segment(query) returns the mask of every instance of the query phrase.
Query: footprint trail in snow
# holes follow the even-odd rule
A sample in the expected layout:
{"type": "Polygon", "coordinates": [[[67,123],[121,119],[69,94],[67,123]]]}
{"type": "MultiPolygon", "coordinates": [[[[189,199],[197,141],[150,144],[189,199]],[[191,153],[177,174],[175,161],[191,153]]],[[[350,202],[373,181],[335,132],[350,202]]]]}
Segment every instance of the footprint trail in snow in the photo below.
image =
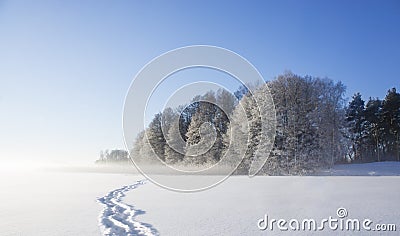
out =
{"type": "Polygon", "coordinates": [[[153,235],[159,235],[158,231],[151,225],[146,223],[140,222],[135,219],[138,215],[145,214],[145,211],[137,209],[133,206],[123,202],[122,200],[126,192],[137,188],[142,185],[146,183],[146,180],[140,180],[131,185],[127,185],[117,189],[111,191],[103,197],[97,199],[98,202],[104,205],[104,208],[101,213],[99,217],[99,222],[101,229],[103,235],[108,236],[116,236],[127,235],[131,236],[136,235],[144,235],[148,236],[153,235]]]}

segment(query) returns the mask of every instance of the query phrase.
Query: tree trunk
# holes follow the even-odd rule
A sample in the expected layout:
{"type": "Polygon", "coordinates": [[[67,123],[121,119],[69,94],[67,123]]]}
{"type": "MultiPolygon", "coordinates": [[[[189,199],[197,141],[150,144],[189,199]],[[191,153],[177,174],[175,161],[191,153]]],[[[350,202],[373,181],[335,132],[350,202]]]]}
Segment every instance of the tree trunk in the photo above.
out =
{"type": "Polygon", "coordinates": [[[400,161],[399,148],[399,134],[397,131],[397,136],[396,145],[397,149],[396,147],[397,151],[397,161],[400,161]]]}
{"type": "Polygon", "coordinates": [[[379,144],[379,133],[377,129],[376,128],[375,133],[376,145],[376,149],[378,160],[378,162],[382,161],[380,159],[379,144]]]}

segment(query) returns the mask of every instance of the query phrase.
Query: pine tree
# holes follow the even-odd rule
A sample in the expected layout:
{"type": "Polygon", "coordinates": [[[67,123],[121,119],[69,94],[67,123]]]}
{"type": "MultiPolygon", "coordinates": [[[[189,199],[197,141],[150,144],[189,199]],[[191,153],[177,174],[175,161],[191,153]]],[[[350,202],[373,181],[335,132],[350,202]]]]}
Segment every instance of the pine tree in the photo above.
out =
{"type": "Polygon", "coordinates": [[[353,147],[354,157],[355,160],[359,159],[361,160],[362,159],[361,152],[363,134],[364,129],[363,128],[365,120],[364,109],[364,102],[361,97],[361,93],[357,93],[352,97],[352,101],[350,102],[346,112],[346,121],[348,122],[351,133],[351,139],[353,143],[353,147]]]}
{"type": "Polygon", "coordinates": [[[400,95],[395,88],[391,88],[388,92],[383,102],[382,109],[382,121],[384,122],[383,133],[386,142],[388,154],[394,154],[399,162],[400,160],[399,151],[400,139],[399,141],[400,125],[400,95]]]}
{"type": "Polygon", "coordinates": [[[209,143],[210,133],[201,132],[201,126],[208,122],[209,117],[207,117],[206,106],[202,106],[195,114],[192,118],[188,130],[186,134],[187,137],[185,163],[192,165],[200,165],[205,164],[208,160],[204,152],[210,148],[209,143]]]}
{"type": "Polygon", "coordinates": [[[382,136],[382,131],[381,133],[382,125],[381,119],[382,113],[381,115],[382,105],[382,101],[378,99],[374,99],[370,98],[366,105],[365,110],[365,116],[366,122],[364,128],[365,128],[366,138],[369,142],[372,147],[372,155],[377,157],[377,161],[381,161],[381,152],[382,142],[381,144],[382,136]]]}
{"type": "Polygon", "coordinates": [[[216,106],[216,98],[214,92],[210,91],[200,98],[201,101],[198,103],[198,107],[196,112],[193,116],[186,135],[187,138],[185,162],[193,165],[212,164],[220,160],[223,144],[222,136],[227,126],[226,124],[227,118],[223,111],[216,106]]]}

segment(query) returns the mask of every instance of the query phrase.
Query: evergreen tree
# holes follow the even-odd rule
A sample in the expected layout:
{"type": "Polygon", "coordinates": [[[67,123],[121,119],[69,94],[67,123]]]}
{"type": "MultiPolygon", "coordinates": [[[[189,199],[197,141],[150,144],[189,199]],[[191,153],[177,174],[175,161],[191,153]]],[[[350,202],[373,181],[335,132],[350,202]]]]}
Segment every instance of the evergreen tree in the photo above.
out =
{"type": "Polygon", "coordinates": [[[386,152],[390,155],[396,156],[396,160],[400,161],[399,150],[400,138],[399,140],[400,126],[400,95],[395,88],[391,88],[388,92],[383,102],[382,109],[382,120],[384,124],[383,131],[384,138],[386,142],[386,152]]]}
{"type": "Polygon", "coordinates": [[[366,122],[364,127],[365,131],[367,143],[372,147],[369,152],[372,153],[369,155],[367,154],[365,155],[371,158],[377,157],[377,161],[381,161],[381,152],[382,142],[381,144],[382,136],[382,117],[381,119],[382,113],[382,101],[378,99],[374,99],[370,98],[366,105],[365,110],[365,118],[366,122]]]}
{"type": "Polygon", "coordinates": [[[186,153],[185,162],[194,165],[199,165],[207,163],[211,164],[216,162],[220,159],[223,147],[223,135],[227,128],[227,122],[228,120],[225,113],[216,105],[216,97],[214,92],[210,91],[203,95],[198,105],[198,109],[192,118],[186,135],[187,139],[186,148],[186,153]]]}
{"type": "Polygon", "coordinates": [[[205,150],[209,149],[209,140],[208,139],[210,134],[205,132],[201,132],[201,126],[207,122],[208,122],[207,114],[205,110],[205,106],[201,106],[201,107],[192,118],[190,125],[186,134],[187,138],[186,146],[186,150],[185,163],[192,165],[200,165],[205,164],[208,160],[205,154],[205,150]],[[203,141],[207,138],[207,142],[203,141]]]}
{"type": "Polygon", "coordinates": [[[242,85],[234,92],[235,97],[239,100],[241,100],[244,96],[248,94],[249,90],[246,86],[242,85]]]}
{"type": "Polygon", "coordinates": [[[361,150],[363,138],[364,124],[365,120],[364,109],[364,102],[361,97],[361,93],[357,93],[352,97],[352,101],[350,102],[348,107],[346,111],[346,120],[348,123],[351,134],[351,139],[353,143],[353,145],[354,159],[357,160],[362,158],[361,154],[361,150]]]}

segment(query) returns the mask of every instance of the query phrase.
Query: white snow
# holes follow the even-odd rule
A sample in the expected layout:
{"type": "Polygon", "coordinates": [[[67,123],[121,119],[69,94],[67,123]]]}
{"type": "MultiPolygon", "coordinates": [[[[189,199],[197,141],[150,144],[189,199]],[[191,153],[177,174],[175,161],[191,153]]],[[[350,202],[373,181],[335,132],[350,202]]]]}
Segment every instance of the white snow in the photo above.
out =
{"type": "MultiPolygon", "coordinates": [[[[126,202],[132,203],[147,211],[137,218],[141,221],[151,223],[161,235],[272,235],[291,234],[299,235],[321,234],[321,232],[297,232],[291,231],[283,232],[278,230],[268,231],[260,231],[257,226],[257,221],[266,214],[277,219],[298,219],[313,218],[317,220],[329,217],[337,217],[336,210],[341,207],[346,208],[350,218],[369,219],[376,223],[396,223],[398,232],[385,232],[389,235],[398,235],[400,224],[400,177],[383,175],[400,175],[400,163],[373,163],[369,164],[336,166],[330,173],[352,175],[360,175],[364,172],[366,176],[345,176],[269,177],[265,176],[252,178],[244,176],[233,176],[221,184],[213,188],[202,192],[192,193],[179,193],[163,189],[151,183],[142,186],[138,189],[127,193],[126,202]],[[367,176],[372,171],[381,176],[367,176]]],[[[364,235],[371,232],[365,232],[332,231],[328,229],[322,232],[323,235],[364,235]]]]}
{"type": "Polygon", "coordinates": [[[136,220],[135,217],[141,214],[145,214],[145,211],[135,208],[131,205],[127,204],[122,201],[125,196],[125,192],[127,192],[135,189],[148,182],[144,180],[140,180],[131,185],[127,185],[117,189],[111,191],[105,196],[98,199],[99,202],[105,206],[99,217],[99,221],[103,235],[116,235],[114,236],[123,235],[144,235],[149,236],[158,235],[157,230],[153,228],[150,224],[143,223],[136,220]]]}
{"type": "Polygon", "coordinates": [[[101,235],[98,219],[98,217],[103,208],[97,201],[98,198],[104,196],[112,189],[131,184],[144,177],[124,174],[77,173],[67,172],[31,171],[0,171],[0,236],[7,236],[15,235],[44,236],[65,235],[82,236],[101,235]]]}
{"type": "MultiPolygon", "coordinates": [[[[270,218],[283,219],[295,219],[313,218],[317,220],[331,216],[335,217],[337,208],[343,207],[347,209],[348,217],[362,219],[369,218],[375,223],[394,223],[397,227],[397,232],[387,232],[383,235],[398,235],[400,223],[400,163],[387,163],[340,165],[330,170],[322,171],[320,175],[346,175],[342,176],[271,177],[266,176],[251,178],[244,176],[233,176],[219,185],[206,191],[191,193],[180,193],[166,190],[148,181],[141,181],[143,176],[126,174],[63,172],[13,172],[1,171],[0,176],[1,191],[0,198],[0,235],[86,235],[177,235],[268,235],[293,234],[308,235],[312,234],[327,235],[351,235],[355,232],[340,231],[300,232],[272,230],[260,231],[256,223],[267,214],[270,218]]],[[[359,232],[355,235],[365,235],[373,232],[359,232]]]]}

